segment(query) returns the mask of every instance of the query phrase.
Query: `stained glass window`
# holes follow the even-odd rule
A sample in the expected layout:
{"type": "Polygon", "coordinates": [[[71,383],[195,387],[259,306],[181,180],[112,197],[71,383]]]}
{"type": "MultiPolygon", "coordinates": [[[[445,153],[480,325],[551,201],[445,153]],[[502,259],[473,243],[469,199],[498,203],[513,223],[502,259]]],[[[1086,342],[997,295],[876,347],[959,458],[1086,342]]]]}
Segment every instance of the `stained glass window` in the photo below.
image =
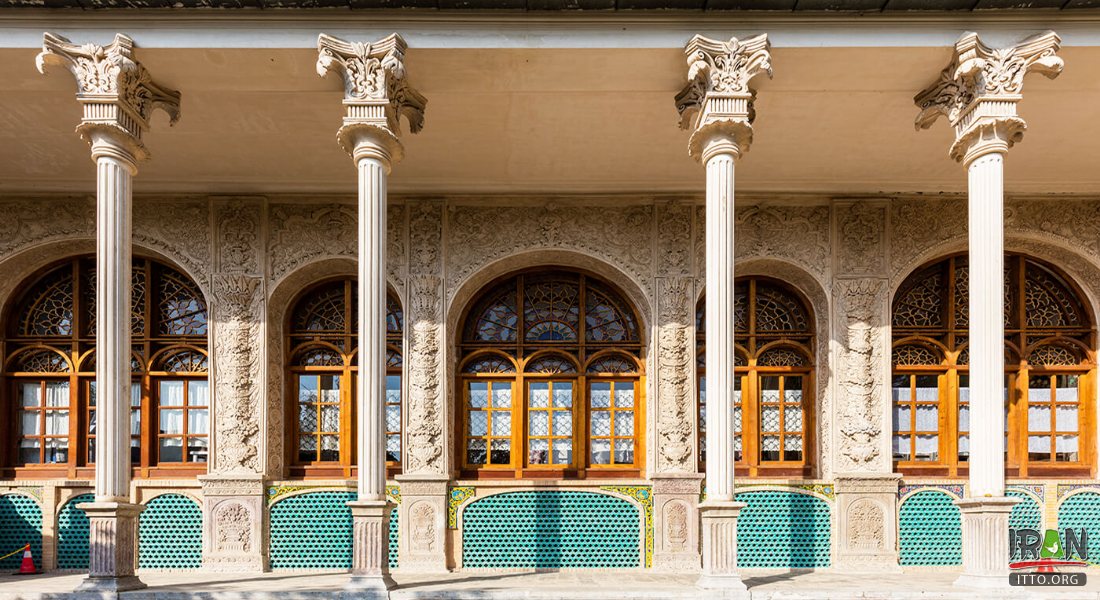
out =
{"type": "Polygon", "coordinates": [[[642,456],[634,450],[640,439],[640,407],[634,403],[640,379],[641,344],[637,317],[628,301],[608,283],[588,275],[559,269],[518,274],[493,284],[471,301],[460,346],[459,387],[463,392],[460,433],[463,470],[473,477],[488,476],[490,472],[512,471],[521,476],[558,477],[580,476],[585,470],[610,469],[640,473],[642,456]],[[619,400],[604,407],[601,398],[609,394],[619,400]]]}
{"type": "MultiPolygon", "coordinates": [[[[65,470],[62,476],[83,476],[77,469],[94,465],[96,436],[96,258],[80,256],[58,265],[25,283],[17,294],[7,332],[5,374],[15,380],[14,396],[7,405],[19,407],[19,448],[12,466],[35,476],[51,474],[45,467],[65,470]]],[[[129,400],[131,407],[131,457],[137,466],[154,469],[166,463],[202,463],[207,459],[208,407],[207,307],[198,286],[181,271],[153,260],[134,258],[131,273],[132,382],[129,400]],[[144,409],[152,416],[146,423],[140,419],[144,409]]],[[[192,471],[173,469],[175,475],[205,473],[205,467],[198,466],[192,471]]]]}
{"type": "MultiPolygon", "coordinates": [[[[1092,443],[1093,428],[1081,427],[1079,416],[1094,412],[1090,395],[1079,393],[1084,383],[1093,380],[1095,368],[1085,349],[1095,345],[1095,333],[1085,304],[1071,281],[1050,265],[1023,255],[1007,254],[1005,260],[1005,287],[1002,305],[1005,327],[1005,378],[1006,464],[1010,475],[1093,473],[1079,445],[1092,443]],[[1066,418],[1059,424],[1057,419],[1059,409],[1066,418]]],[[[893,302],[894,426],[894,458],[902,472],[931,475],[956,475],[970,459],[970,402],[969,271],[966,256],[951,256],[916,270],[901,284],[893,302]]]]}
{"type": "MultiPolygon", "coordinates": [[[[354,428],[353,409],[358,391],[358,295],[356,281],[350,277],[321,283],[306,291],[294,304],[289,314],[288,353],[289,380],[294,387],[287,408],[295,415],[289,435],[294,448],[291,474],[305,476],[350,476],[356,457],[353,451],[354,428]]],[[[402,386],[404,313],[399,298],[391,290],[387,295],[385,318],[387,334],[384,395],[385,451],[391,473],[400,467],[403,447],[402,386]]]]}
{"type": "MultiPolygon", "coordinates": [[[[813,318],[807,303],[799,293],[784,283],[765,277],[742,277],[735,281],[734,306],[735,349],[733,359],[734,446],[737,470],[751,476],[773,473],[811,475],[812,459],[807,450],[812,447],[813,365],[813,318]]],[[[706,427],[707,401],[705,303],[704,297],[697,305],[696,327],[699,440],[698,456],[701,470],[706,457],[706,427]]]]}

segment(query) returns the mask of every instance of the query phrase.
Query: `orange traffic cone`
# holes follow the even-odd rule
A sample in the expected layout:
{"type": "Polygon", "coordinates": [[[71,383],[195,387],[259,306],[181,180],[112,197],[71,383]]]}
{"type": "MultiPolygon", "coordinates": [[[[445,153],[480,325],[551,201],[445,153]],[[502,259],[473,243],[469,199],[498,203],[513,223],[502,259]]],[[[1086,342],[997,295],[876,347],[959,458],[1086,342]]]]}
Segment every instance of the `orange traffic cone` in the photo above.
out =
{"type": "Polygon", "coordinates": [[[16,574],[19,575],[24,575],[37,574],[31,551],[31,547],[28,543],[24,548],[21,566],[19,570],[16,574]]]}

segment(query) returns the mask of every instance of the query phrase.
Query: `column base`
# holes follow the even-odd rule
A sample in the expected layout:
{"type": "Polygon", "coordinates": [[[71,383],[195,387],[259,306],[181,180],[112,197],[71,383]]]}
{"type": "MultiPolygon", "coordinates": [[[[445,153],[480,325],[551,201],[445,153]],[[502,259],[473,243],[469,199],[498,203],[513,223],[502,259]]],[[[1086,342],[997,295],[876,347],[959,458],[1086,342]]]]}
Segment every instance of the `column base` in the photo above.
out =
{"type": "Polygon", "coordinates": [[[145,507],[125,502],[96,502],[78,504],[89,518],[89,541],[90,545],[89,574],[76,589],[80,592],[119,592],[140,589],[147,587],[135,574],[138,516],[145,507]]]}
{"type": "Polygon", "coordinates": [[[736,565],[736,526],[740,510],[745,507],[745,503],[730,501],[708,500],[699,505],[702,534],[702,573],[696,584],[700,588],[716,593],[723,598],[748,598],[749,594],[736,565]]]}
{"type": "Polygon", "coordinates": [[[955,586],[984,589],[1009,587],[1009,576],[1008,522],[1012,508],[1020,499],[1005,497],[984,497],[980,498],[966,498],[955,501],[962,514],[962,533],[963,573],[954,581],[955,586]]]}
{"type": "Polygon", "coordinates": [[[394,506],[384,500],[362,500],[349,502],[353,519],[353,564],[349,581],[345,586],[345,595],[349,597],[374,600],[388,598],[389,593],[396,585],[389,574],[388,557],[388,534],[390,514],[394,506]]]}

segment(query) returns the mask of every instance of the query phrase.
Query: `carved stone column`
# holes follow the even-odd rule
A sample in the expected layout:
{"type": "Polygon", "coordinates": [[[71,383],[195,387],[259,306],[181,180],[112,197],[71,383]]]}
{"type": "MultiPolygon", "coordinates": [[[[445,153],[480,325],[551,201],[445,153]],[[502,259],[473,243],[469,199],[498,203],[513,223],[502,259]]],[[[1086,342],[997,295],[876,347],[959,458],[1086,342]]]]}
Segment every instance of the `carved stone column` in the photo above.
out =
{"type": "Polygon", "coordinates": [[[833,439],[838,440],[831,460],[836,477],[837,503],[837,540],[835,569],[852,572],[898,572],[896,501],[898,476],[893,474],[889,442],[891,426],[888,377],[890,373],[889,297],[886,277],[887,247],[885,237],[887,212],[884,201],[834,201],[834,307],[833,339],[838,340],[835,355],[835,374],[836,421],[833,439]]]}
{"type": "Polygon", "coordinates": [[[929,128],[940,115],[947,117],[956,134],[949,155],[967,167],[969,183],[969,259],[971,448],[968,496],[957,503],[962,510],[963,573],[955,584],[976,587],[1002,587],[1008,585],[1007,527],[1013,499],[1004,497],[1004,325],[1001,307],[1004,293],[1003,162],[1009,148],[1022,139],[1027,124],[1016,113],[1025,75],[1034,70],[1054,79],[1062,70],[1065,63],[1056,54],[1060,47],[1060,37],[1050,30],[1004,49],[992,49],[983,44],[975,33],[966,33],[957,41],[951,63],[941,72],[939,80],[914,98],[921,111],[916,120],[917,128],[929,128]]]}
{"type": "Polygon", "coordinates": [[[235,572],[261,572],[268,566],[264,523],[264,438],[262,389],[264,358],[261,330],[264,314],[261,242],[264,202],[262,198],[217,198],[211,199],[215,226],[213,292],[211,300],[212,374],[214,393],[212,408],[214,416],[208,475],[202,476],[204,520],[203,537],[203,567],[209,570],[235,572]]]}
{"type": "Polygon", "coordinates": [[[345,116],[336,139],[354,161],[359,172],[358,253],[359,374],[357,396],[358,500],[350,503],[354,520],[352,576],[348,587],[366,596],[386,597],[394,584],[388,573],[387,544],[391,506],[385,496],[385,360],[387,271],[386,262],[386,232],[387,177],[392,163],[402,159],[403,148],[399,140],[399,116],[404,113],[414,134],[421,129],[426,100],[407,83],[403,58],[408,45],[395,33],[375,43],[351,43],[323,34],[319,35],[317,73],[323,77],[333,70],[343,77],[345,116]]]}
{"type": "Polygon", "coordinates": [[[406,318],[408,354],[405,364],[405,438],[402,474],[397,476],[402,496],[400,511],[399,558],[402,572],[442,573],[447,571],[447,516],[449,469],[446,458],[447,434],[443,379],[443,341],[444,321],[442,295],[442,204],[434,201],[419,201],[408,204],[410,252],[406,318]]]}
{"type": "Polygon", "coordinates": [[[734,437],[733,433],[734,351],[734,163],[751,144],[755,91],[749,84],[760,73],[771,75],[769,45],[766,33],[742,41],[732,38],[726,43],[696,35],[687,45],[688,85],[675,97],[682,128],[692,129],[688,153],[706,166],[706,316],[707,352],[706,477],[707,499],[700,507],[702,519],[702,574],[698,583],[699,587],[748,594],[736,565],[736,525],[739,511],[745,504],[734,502],[734,437]]]}
{"type": "Polygon", "coordinates": [[[92,157],[97,167],[97,203],[96,378],[98,394],[98,420],[95,501],[81,505],[91,519],[91,553],[89,575],[79,586],[80,591],[114,592],[144,588],[144,584],[134,575],[137,518],[142,506],[130,504],[130,416],[132,202],[131,183],[139,161],[149,157],[141,138],[154,108],[165,109],[173,123],[178,119],[180,94],[156,85],[145,68],[133,58],[134,41],[119,33],[108,46],[74,44],[60,36],[45,32],[42,51],[37,57],[38,70],[44,73],[47,66],[62,66],[71,71],[77,81],[77,98],[85,112],[77,131],[90,145],[92,157]]]}

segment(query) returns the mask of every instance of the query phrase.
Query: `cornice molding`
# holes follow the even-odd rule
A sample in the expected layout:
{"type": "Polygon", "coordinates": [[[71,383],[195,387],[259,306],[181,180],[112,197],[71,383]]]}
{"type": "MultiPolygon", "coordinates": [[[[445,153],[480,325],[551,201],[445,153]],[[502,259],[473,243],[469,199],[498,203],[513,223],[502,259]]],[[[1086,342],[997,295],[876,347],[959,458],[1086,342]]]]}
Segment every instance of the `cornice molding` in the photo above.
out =
{"type": "Polygon", "coordinates": [[[323,33],[318,38],[317,72],[322,78],[333,72],[340,75],[344,84],[344,104],[346,112],[337,137],[340,144],[349,155],[357,156],[363,154],[361,146],[367,143],[378,147],[384,158],[395,162],[401,159],[404,151],[400,143],[399,117],[404,115],[409,125],[410,133],[418,133],[423,126],[426,98],[408,84],[404,62],[407,44],[399,34],[394,33],[374,43],[349,42],[323,33]]]}
{"type": "Polygon", "coordinates": [[[84,115],[77,130],[81,137],[93,145],[93,157],[100,153],[125,153],[137,160],[148,158],[149,154],[142,141],[142,134],[148,128],[151,113],[158,108],[169,114],[170,124],[176,124],[180,115],[180,93],[163,87],[155,82],[145,67],[134,58],[134,41],[126,34],[116,34],[112,43],[105,46],[94,44],[75,44],[66,38],[46,31],[43,35],[42,51],[36,56],[36,65],[40,73],[46,74],[47,67],[60,66],[69,70],[77,82],[77,98],[84,108],[84,115]],[[112,148],[99,146],[118,146],[112,148]]]}
{"type": "Polygon", "coordinates": [[[675,98],[681,128],[693,130],[689,143],[689,155],[704,160],[707,154],[720,150],[739,155],[747,152],[752,140],[752,123],[755,117],[755,88],[750,85],[753,79],[760,74],[772,75],[770,48],[767,33],[742,40],[731,38],[727,43],[698,35],[694,36],[685,47],[688,83],[675,98]]]}
{"type": "Polygon", "coordinates": [[[1023,138],[1027,123],[1017,115],[1016,105],[1022,98],[1024,77],[1032,70],[1053,79],[1063,71],[1064,61],[1056,55],[1061,45],[1061,38],[1054,31],[1046,31],[1007,48],[993,49],[982,42],[975,32],[967,32],[957,41],[951,61],[941,73],[938,80],[915,96],[914,101],[921,110],[915,121],[917,129],[927,129],[941,116],[946,117],[955,131],[955,140],[948,152],[953,159],[968,164],[978,157],[991,152],[1004,153],[1023,138]]]}

